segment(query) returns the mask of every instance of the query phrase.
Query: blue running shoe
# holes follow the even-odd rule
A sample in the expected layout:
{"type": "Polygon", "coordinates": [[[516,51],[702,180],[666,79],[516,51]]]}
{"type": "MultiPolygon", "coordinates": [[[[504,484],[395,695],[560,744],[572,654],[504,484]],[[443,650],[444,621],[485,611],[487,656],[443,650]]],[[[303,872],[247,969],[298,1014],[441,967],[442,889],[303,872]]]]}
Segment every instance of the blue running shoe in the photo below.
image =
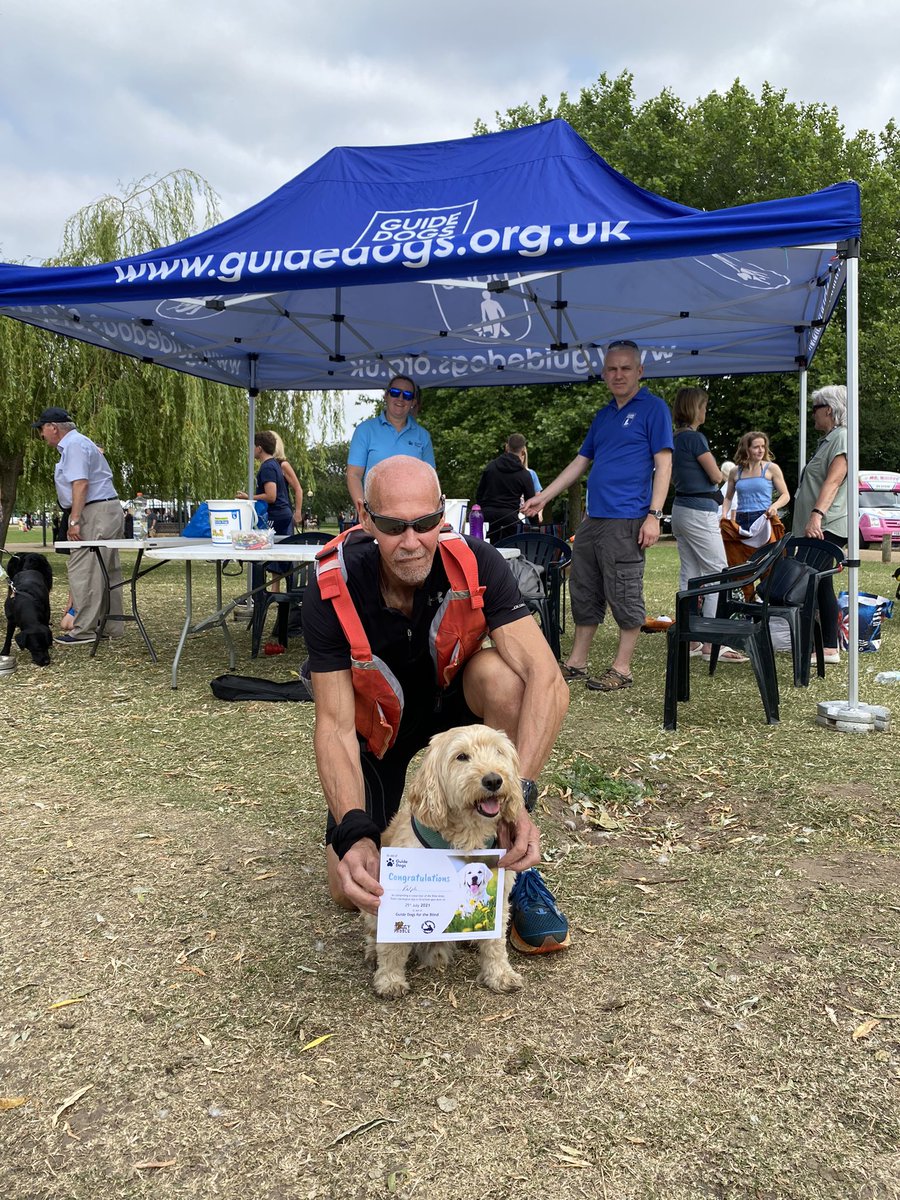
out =
{"type": "Polygon", "coordinates": [[[512,913],[509,936],[512,946],[518,951],[525,954],[540,954],[553,952],[567,948],[570,942],[568,921],[560,910],[537,869],[533,868],[519,873],[509,897],[512,913]]]}

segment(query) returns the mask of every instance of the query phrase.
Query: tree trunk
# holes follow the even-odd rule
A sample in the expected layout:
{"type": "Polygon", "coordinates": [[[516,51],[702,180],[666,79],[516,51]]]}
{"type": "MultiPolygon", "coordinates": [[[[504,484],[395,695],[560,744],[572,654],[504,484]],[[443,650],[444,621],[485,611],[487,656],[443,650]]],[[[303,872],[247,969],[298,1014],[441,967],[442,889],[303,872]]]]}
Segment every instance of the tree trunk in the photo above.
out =
{"type": "Polygon", "coordinates": [[[6,537],[9,523],[14,513],[18,481],[22,471],[24,459],[24,451],[20,451],[9,457],[0,458],[0,545],[5,545],[6,537]]]}

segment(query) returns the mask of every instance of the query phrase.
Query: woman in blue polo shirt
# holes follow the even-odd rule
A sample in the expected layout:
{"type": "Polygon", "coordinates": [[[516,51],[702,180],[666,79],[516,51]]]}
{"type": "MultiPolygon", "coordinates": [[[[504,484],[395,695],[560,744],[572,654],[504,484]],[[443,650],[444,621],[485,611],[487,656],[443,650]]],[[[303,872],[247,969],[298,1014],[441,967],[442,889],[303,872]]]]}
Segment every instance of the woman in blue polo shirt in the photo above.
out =
{"type": "Polygon", "coordinates": [[[434,468],[435,462],[430,434],[415,421],[413,410],[417,411],[420,395],[417,385],[407,377],[399,375],[392,378],[384,393],[384,409],[380,414],[363,422],[355,429],[350,442],[346,480],[351,499],[355,505],[363,500],[363,484],[366,473],[378,462],[396,455],[405,455],[423,460],[434,468]]]}

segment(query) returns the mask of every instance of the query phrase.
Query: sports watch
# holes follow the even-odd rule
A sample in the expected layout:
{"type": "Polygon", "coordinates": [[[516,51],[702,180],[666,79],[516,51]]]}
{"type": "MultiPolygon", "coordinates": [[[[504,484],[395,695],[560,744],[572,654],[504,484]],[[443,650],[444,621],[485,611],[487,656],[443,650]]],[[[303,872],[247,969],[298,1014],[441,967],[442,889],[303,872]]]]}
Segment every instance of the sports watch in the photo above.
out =
{"type": "Polygon", "coordinates": [[[538,797],[538,789],[534,780],[530,779],[522,778],[521,782],[524,802],[526,810],[530,813],[534,810],[538,797]]]}
{"type": "Polygon", "coordinates": [[[661,521],[664,515],[663,510],[649,510],[648,515],[653,517],[660,521],[661,521]]]}

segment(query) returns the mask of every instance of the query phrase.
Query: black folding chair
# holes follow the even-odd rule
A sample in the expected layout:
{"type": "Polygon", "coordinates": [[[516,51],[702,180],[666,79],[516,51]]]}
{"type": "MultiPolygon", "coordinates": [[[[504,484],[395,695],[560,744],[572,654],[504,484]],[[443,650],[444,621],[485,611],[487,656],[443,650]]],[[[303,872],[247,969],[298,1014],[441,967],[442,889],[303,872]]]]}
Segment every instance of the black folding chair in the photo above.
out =
{"type": "MultiPolygon", "coordinates": [[[[275,633],[276,641],[286,647],[288,643],[288,628],[290,612],[293,605],[300,606],[307,586],[315,569],[315,564],[311,562],[281,564],[285,569],[271,575],[273,581],[286,581],[286,591],[259,590],[255,592],[253,615],[251,623],[251,656],[255,659],[258,655],[270,606],[274,604],[279,606],[275,633]]],[[[279,539],[279,545],[293,544],[302,545],[326,545],[335,535],[323,532],[303,532],[279,539]]]]}
{"type": "Polygon", "coordinates": [[[762,701],[767,724],[779,723],[779,695],[774,655],[768,623],[769,609],[768,600],[763,596],[760,603],[749,605],[747,616],[722,617],[717,614],[721,609],[721,598],[716,617],[705,617],[698,610],[701,602],[710,595],[728,598],[734,590],[757,585],[782,555],[784,548],[779,541],[764,547],[746,562],[720,572],[689,580],[689,586],[676,594],[674,623],[667,632],[667,662],[664,705],[664,728],[674,731],[677,723],[677,703],[690,700],[690,642],[695,641],[711,644],[709,675],[715,672],[720,646],[728,646],[744,650],[750,660],[762,701]]]}
{"type": "MultiPolygon", "coordinates": [[[[768,598],[769,616],[786,620],[790,632],[794,686],[809,686],[812,655],[815,651],[818,677],[825,678],[824,649],[819,617],[818,594],[820,582],[842,571],[845,558],[844,549],[824,539],[791,537],[782,540],[784,557],[775,563],[769,575],[759,586],[758,593],[768,598]]],[[[741,601],[726,600],[725,615],[746,613],[758,606],[741,601]]]]}
{"type": "Polygon", "coordinates": [[[540,533],[520,533],[496,543],[497,548],[513,548],[518,550],[522,558],[539,568],[544,589],[544,596],[539,598],[525,598],[530,610],[538,615],[543,633],[551,648],[556,659],[560,659],[560,630],[562,605],[561,596],[566,571],[571,561],[572,550],[568,543],[554,536],[540,533]]]}

